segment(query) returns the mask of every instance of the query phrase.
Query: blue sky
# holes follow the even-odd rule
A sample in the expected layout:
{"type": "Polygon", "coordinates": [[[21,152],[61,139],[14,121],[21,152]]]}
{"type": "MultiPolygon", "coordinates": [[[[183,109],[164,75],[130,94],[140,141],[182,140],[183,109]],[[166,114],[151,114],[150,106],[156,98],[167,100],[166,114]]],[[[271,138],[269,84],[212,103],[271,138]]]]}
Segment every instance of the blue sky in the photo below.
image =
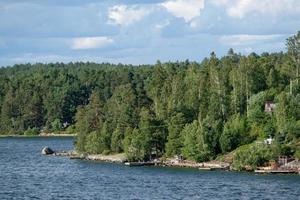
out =
{"type": "Polygon", "coordinates": [[[28,0],[0,0],[0,65],[4,66],[19,63],[87,61],[140,64],[154,63],[158,60],[165,61],[188,60],[200,61],[214,50],[218,56],[225,55],[230,47],[243,54],[254,52],[260,53],[265,52],[285,51],[285,39],[300,30],[300,0],[150,0],[28,0]]]}

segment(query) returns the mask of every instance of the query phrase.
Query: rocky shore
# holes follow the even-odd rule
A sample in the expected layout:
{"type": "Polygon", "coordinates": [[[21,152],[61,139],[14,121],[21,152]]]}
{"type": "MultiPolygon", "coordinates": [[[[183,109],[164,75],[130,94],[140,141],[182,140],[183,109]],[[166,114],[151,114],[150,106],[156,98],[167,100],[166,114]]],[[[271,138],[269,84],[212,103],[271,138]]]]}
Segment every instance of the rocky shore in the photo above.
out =
{"type": "MultiPolygon", "coordinates": [[[[120,154],[107,155],[95,154],[97,155],[80,154],[74,150],[66,151],[55,151],[48,147],[44,147],[41,152],[43,155],[62,156],[67,157],[71,159],[78,159],[85,160],[98,161],[116,163],[122,163],[127,166],[157,166],[168,167],[191,168],[195,168],[200,170],[211,171],[216,170],[231,171],[235,171],[231,167],[231,162],[226,162],[215,160],[207,162],[198,163],[194,161],[186,160],[175,158],[161,158],[146,162],[131,162],[127,161],[126,155],[124,153],[120,154]]],[[[289,168],[280,168],[275,170],[268,170],[262,169],[254,171],[257,173],[300,173],[299,170],[293,170],[289,168]]],[[[298,167],[300,163],[296,163],[298,167]]]]}
{"type": "Polygon", "coordinates": [[[75,134],[71,134],[61,132],[63,133],[54,133],[48,132],[50,133],[46,132],[42,132],[37,136],[48,137],[74,137],[77,135],[75,134]]]}
{"type": "Polygon", "coordinates": [[[119,163],[123,163],[127,161],[125,154],[121,154],[105,155],[98,154],[96,155],[91,155],[78,153],[78,152],[74,150],[64,151],[55,151],[48,147],[44,147],[41,153],[44,155],[61,156],[68,157],[71,159],[79,159],[86,160],[99,161],[110,162],[119,163]]]}
{"type": "Polygon", "coordinates": [[[199,163],[193,161],[173,159],[167,158],[169,159],[156,159],[155,161],[147,162],[127,162],[126,154],[122,153],[123,154],[103,155],[99,154],[93,155],[81,154],[75,151],[76,150],[64,151],[55,151],[49,148],[50,147],[47,147],[43,148],[42,153],[44,155],[63,156],[68,157],[71,159],[78,159],[95,161],[99,161],[117,163],[123,163],[128,166],[150,166],[149,162],[150,164],[155,163],[152,165],[167,167],[174,167],[195,168],[205,170],[229,170],[231,164],[223,162],[219,161],[214,161],[199,163]],[[45,153],[46,150],[51,153],[45,153]]]}
{"type": "Polygon", "coordinates": [[[108,162],[121,163],[125,163],[127,160],[125,154],[115,154],[111,155],[89,155],[85,156],[84,160],[85,159],[86,160],[101,161],[108,162]]]}
{"type": "Polygon", "coordinates": [[[163,166],[172,167],[178,167],[193,168],[197,168],[203,170],[229,170],[230,168],[230,163],[227,163],[219,161],[213,161],[197,163],[197,162],[186,160],[171,159],[167,159],[161,162],[162,167],[163,166]]]}

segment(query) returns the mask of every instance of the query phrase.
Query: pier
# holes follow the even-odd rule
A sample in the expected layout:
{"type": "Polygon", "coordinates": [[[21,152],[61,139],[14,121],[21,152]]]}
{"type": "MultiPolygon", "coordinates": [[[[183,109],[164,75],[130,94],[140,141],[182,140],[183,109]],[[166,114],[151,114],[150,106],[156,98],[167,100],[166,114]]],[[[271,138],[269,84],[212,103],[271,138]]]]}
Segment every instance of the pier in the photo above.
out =
{"type": "Polygon", "coordinates": [[[255,173],[262,174],[295,174],[300,173],[296,170],[288,169],[276,169],[272,170],[255,170],[255,173]]]}
{"type": "Polygon", "coordinates": [[[153,166],[159,164],[156,162],[125,162],[124,165],[132,167],[143,166],[153,166]]]}

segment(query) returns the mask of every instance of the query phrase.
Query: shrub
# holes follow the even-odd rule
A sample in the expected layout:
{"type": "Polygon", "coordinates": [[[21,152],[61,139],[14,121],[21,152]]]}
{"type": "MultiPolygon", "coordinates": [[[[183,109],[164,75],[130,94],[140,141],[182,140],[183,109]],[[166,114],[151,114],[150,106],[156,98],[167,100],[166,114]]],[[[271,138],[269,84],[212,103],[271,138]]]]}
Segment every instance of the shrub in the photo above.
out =
{"type": "Polygon", "coordinates": [[[245,169],[249,167],[253,170],[271,160],[275,158],[276,158],[276,156],[271,146],[262,144],[253,143],[251,144],[242,146],[237,149],[234,155],[233,161],[232,165],[234,169],[239,171],[245,169]]]}
{"type": "Polygon", "coordinates": [[[194,122],[185,126],[181,133],[184,137],[184,144],[182,149],[182,153],[185,158],[199,162],[202,162],[210,160],[213,156],[204,138],[204,131],[201,125],[195,120],[194,122]]]}
{"type": "Polygon", "coordinates": [[[220,143],[221,149],[223,153],[229,152],[235,149],[239,146],[247,143],[249,137],[247,133],[248,132],[247,127],[246,120],[238,115],[236,116],[235,116],[231,119],[225,124],[224,130],[220,138],[220,143]]]}
{"type": "Polygon", "coordinates": [[[298,149],[294,154],[294,156],[296,159],[300,159],[300,149],[298,149]]]}
{"type": "Polygon", "coordinates": [[[105,150],[101,153],[104,155],[108,155],[112,152],[109,150],[105,150]]]}
{"type": "Polygon", "coordinates": [[[74,125],[69,126],[66,130],[66,133],[69,134],[75,134],[76,132],[76,126],[74,125]]]}
{"type": "Polygon", "coordinates": [[[39,129],[38,129],[34,127],[35,128],[28,128],[24,133],[24,135],[28,136],[32,136],[40,134],[39,133],[39,129]]]}
{"type": "Polygon", "coordinates": [[[51,131],[57,132],[62,130],[62,124],[60,120],[59,119],[55,119],[51,124],[51,131]]]}

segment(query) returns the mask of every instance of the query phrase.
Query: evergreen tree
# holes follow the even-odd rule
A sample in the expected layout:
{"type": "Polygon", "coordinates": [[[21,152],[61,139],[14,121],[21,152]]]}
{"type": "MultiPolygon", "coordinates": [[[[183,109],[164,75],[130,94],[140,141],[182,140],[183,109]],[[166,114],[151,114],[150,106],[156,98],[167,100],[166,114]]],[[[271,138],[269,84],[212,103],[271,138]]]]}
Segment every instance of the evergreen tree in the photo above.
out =
{"type": "Polygon", "coordinates": [[[119,153],[123,151],[123,144],[124,134],[120,126],[118,125],[116,129],[113,131],[111,141],[111,148],[112,152],[119,153]]]}
{"type": "Polygon", "coordinates": [[[201,162],[206,161],[210,159],[212,155],[207,144],[205,142],[203,128],[201,124],[199,124],[199,122],[195,120],[193,123],[186,125],[182,131],[183,138],[184,140],[182,150],[183,156],[188,159],[198,161],[196,162],[201,162]]]}
{"type": "Polygon", "coordinates": [[[187,61],[162,63],[158,62],[154,65],[142,65],[138,66],[89,63],[77,62],[79,63],[22,64],[0,69],[0,134],[36,134],[40,131],[65,132],[77,133],[76,148],[79,152],[92,154],[97,153],[126,153],[131,160],[149,160],[155,157],[181,155],[188,159],[202,161],[216,158],[220,154],[241,149],[238,165],[248,163],[257,164],[256,158],[268,159],[259,154],[264,152],[276,155],[282,154],[292,156],[296,152],[300,137],[299,133],[300,127],[299,41],[299,33],[287,39],[287,52],[254,54],[243,56],[230,49],[227,55],[219,58],[213,53],[200,63],[187,61]],[[255,153],[251,154],[251,162],[246,162],[244,152],[249,153],[255,140],[260,141],[270,136],[274,137],[276,145],[271,148],[254,149],[255,153]],[[268,101],[272,107],[270,111],[263,109],[268,101]]]}
{"type": "Polygon", "coordinates": [[[183,145],[183,142],[181,132],[186,122],[184,121],[186,120],[183,114],[181,113],[177,113],[173,116],[172,116],[168,124],[168,136],[166,146],[166,152],[167,156],[181,155],[181,149],[183,145]]]}

